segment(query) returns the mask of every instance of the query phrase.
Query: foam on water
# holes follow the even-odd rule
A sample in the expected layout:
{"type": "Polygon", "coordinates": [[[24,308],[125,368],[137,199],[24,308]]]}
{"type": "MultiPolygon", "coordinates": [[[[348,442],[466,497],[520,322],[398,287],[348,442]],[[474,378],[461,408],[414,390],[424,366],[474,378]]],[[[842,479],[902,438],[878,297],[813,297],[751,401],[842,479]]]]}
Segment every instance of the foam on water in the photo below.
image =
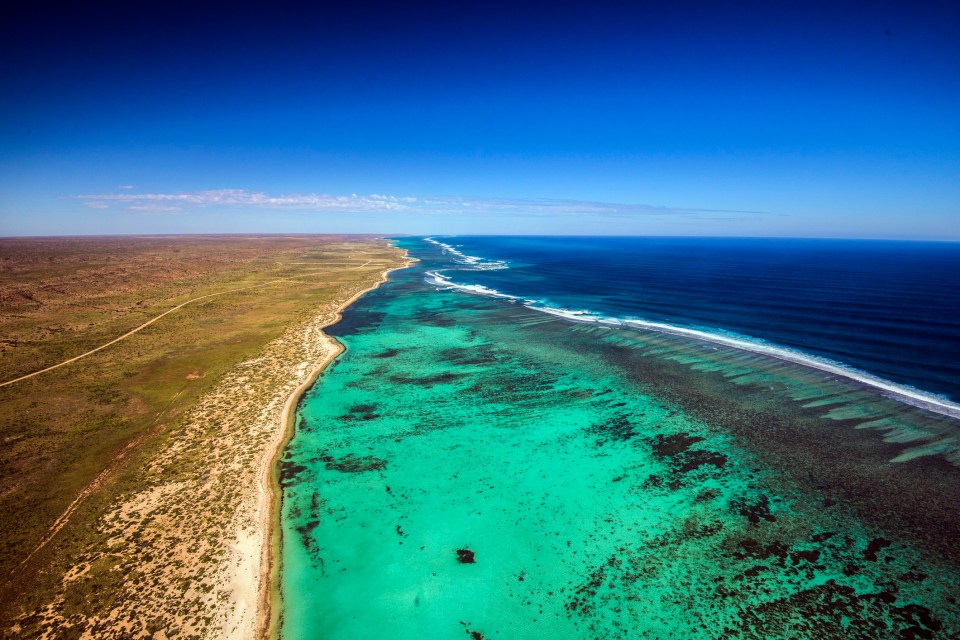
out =
{"type": "Polygon", "coordinates": [[[431,238],[425,238],[424,240],[441,248],[442,251],[452,256],[458,263],[468,265],[472,268],[478,270],[496,270],[509,268],[504,261],[493,261],[484,259],[480,257],[465,254],[449,244],[443,243],[431,238]]]}
{"type": "Polygon", "coordinates": [[[483,285],[457,283],[441,272],[451,270],[468,271],[474,268],[508,268],[502,261],[486,261],[480,257],[466,256],[452,247],[428,238],[427,241],[439,246],[469,268],[454,268],[427,272],[427,281],[436,286],[473,294],[513,300],[535,310],[572,321],[652,331],[695,339],[766,356],[814,369],[850,380],[877,390],[886,397],[929,411],[954,418],[960,418],[960,405],[945,397],[891,381],[833,360],[728,331],[677,325],[630,317],[623,318],[604,316],[588,310],[573,310],[550,305],[547,301],[508,294],[483,285]],[[503,265],[495,267],[480,267],[486,264],[503,265]]]}
{"type": "Polygon", "coordinates": [[[615,320],[504,294],[491,288],[451,284],[447,256],[435,251],[353,305],[329,331],[347,347],[298,405],[296,431],[280,462],[282,630],[286,640],[317,638],[599,638],[666,637],[709,640],[721,635],[754,640],[776,637],[959,637],[960,605],[956,604],[958,471],[914,459],[926,452],[885,445],[868,432],[829,428],[828,418],[782,399],[813,380],[809,401],[851,395],[841,406],[853,410],[884,405],[868,428],[897,430],[899,440],[935,418],[793,367],[770,367],[759,358],[647,331],[585,331],[537,316],[546,309],[573,320],[610,324],[615,320]],[[741,374],[755,370],[758,387],[738,386],[704,370],[742,359],[741,374]],[[780,378],[797,380],[796,387],[766,387],[780,378]],[[896,449],[906,463],[891,466],[886,459],[896,449]],[[482,303],[456,290],[492,298],[482,303]]]}

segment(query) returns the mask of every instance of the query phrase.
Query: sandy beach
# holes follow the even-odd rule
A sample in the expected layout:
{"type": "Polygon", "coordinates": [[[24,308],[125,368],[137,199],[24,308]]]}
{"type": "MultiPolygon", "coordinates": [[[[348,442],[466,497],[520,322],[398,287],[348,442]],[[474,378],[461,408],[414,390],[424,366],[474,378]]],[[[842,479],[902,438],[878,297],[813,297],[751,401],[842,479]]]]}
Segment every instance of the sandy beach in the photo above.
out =
{"type": "MultiPolygon", "coordinates": [[[[103,504],[102,513],[70,559],[69,568],[55,579],[55,588],[43,600],[23,606],[7,630],[22,637],[57,638],[68,632],[79,638],[255,638],[269,635],[271,616],[279,613],[273,579],[277,571],[273,551],[280,542],[274,532],[278,503],[273,466],[291,431],[298,399],[343,347],[323,330],[338,321],[342,310],[386,280],[388,273],[411,263],[395,249],[376,261],[367,260],[324,276],[331,295],[278,333],[277,337],[222,373],[214,384],[175,426],[159,421],[152,433],[158,445],[142,451],[131,449],[128,471],[114,470],[113,474],[125,474],[128,489],[109,499],[94,490],[85,499],[103,504]]],[[[48,547],[56,551],[62,543],[55,538],[48,547]]]]}
{"type": "MultiPolygon", "coordinates": [[[[237,565],[243,569],[230,584],[238,585],[237,608],[246,612],[252,594],[249,585],[257,584],[255,609],[256,615],[253,620],[238,620],[240,633],[231,637],[246,638],[269,638],[277,632],[281,614],[281,594],[278,581],[280,565],[279,558],[280,530],[278,518],[280,501],[276,473],[276,463],[293,431],[296,419],[296,408],[302,395],[314,382],[327,365],[343,351],[343,345],[324,333],[318,339],[326,351],[323,359],[318,361],[307,377],[287,398],[280,415],[276,437],[261,462],[255,502],[260,510],[260,526],[255,539],[246,539],[241,551],[242,561],[237,565]],[[252,576],[250,569],[259,558],[259,564],[252,576]]],[[[407,263],[402,267],[383,271],[380,280],[369,288],[357,293],[338,307],[332,320],[324,324],[323,329],[338,322],[343,311],[361,297],[384,283],[392,271],[409,266],[413,261],[406,256],[407,263]]]]}
{"type": "MultiPolygon", "coordinates": [[[[960,471],[949,459],[956,425],[854,381],[766,354],[644,328],[600,326],[503,299],[502,291],[522,291],[517,300],[581,300],[586,310],[596,301],[584,283],[609,284],[630,259],[605,260],[617,252],[617,239],[463,238],[456,254],[435,242],[410,237],[401,243],[422,261],[350,309],[333,333],[349,349],[300,402],[297,428],[281,459],[283,637],[352,640],[359,638],[681,638],[958,637],[956,538],[960,471]],[[503,254],[501,242],[518,255],[507,269],[491,268],[503,254]],[[544,246],[575,242],[579,261],[570,261],[571,251],[544,246]],[[431,271],[474,289],[436,283],[431,271]],[[603,260],[592,261],[584,246],[595,241],[603,260]]],[[[822,295],[823,278],[811,284],[822,295]]]]}

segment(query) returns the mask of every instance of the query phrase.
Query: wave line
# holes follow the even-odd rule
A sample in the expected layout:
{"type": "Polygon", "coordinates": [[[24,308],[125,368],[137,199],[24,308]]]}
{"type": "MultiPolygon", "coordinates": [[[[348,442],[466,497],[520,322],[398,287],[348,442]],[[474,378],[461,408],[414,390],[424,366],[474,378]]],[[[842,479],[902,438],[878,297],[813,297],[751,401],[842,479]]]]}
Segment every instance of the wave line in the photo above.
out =
{"type": "MultiPolygon", "coordinates": [[[[763,341],[755,338],[727,333],[721,333],[635,318],[621,318],[598,315],[588,310],[572,310],[547,305],[545,301],[507,294],[485,286],[456,283],[443,273],[445,269],[426,272],[428,282],[442,289],[453,289],[472,294],[511,300],[521,303],[528,308],[571,321],[584,322],[614,327],[624,327],[690,338],[723,346],[770,357],[841,377],[880,391],[884,396],[918,408],[960,420],[960,405],[945,397],[891,381],[833,360],[763,341]]],[[[428,238],[468,264],[464,258],[483,262],[481,257],[465,256],[453,248],[428,238]]]]}

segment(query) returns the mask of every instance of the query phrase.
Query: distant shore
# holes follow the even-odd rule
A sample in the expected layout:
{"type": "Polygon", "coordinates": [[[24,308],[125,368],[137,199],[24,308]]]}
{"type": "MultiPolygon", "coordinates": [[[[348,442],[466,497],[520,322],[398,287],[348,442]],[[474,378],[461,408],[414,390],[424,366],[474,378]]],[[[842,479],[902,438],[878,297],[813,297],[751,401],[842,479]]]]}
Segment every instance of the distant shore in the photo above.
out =
{"type": "MultiPolygon", "coordinates": [[[[262,544],[259,550],[260,560],[259,589],[255,622],[254,637],[262,639],[277,637],[282,617],[282,597],[280,582],[282,529],[280,519],[280,510],[282,503],[277,466],[280,456],[292,437],[296,421],[296,410],[303,395],[316,381],[321,372],[338,356],[344,351],[343,345],[325,333],[320,333],[328,348],[325,355],[310,372],[306,380],[288,396],[281,412],[276,438],[269,446],[261,463],[258,491],[260,503],[262,544]]],[[[408,267],[417,260],[404,252],[405,265],[384,270],[379,280],[366,289],[358,292],[338,306],[332,318],[321,327],[324,329],[340,321],[343,311],[363,296],[387,282],[390,273],[408,267]]]]}

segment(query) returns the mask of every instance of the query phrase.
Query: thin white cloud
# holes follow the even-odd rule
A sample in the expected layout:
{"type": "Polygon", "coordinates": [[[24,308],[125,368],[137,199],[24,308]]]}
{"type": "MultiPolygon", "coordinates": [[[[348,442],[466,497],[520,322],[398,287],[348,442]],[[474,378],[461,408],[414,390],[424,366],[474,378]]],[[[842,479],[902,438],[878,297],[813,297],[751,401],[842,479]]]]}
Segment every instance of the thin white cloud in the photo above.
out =
{"type": "Polygon", "coordinates": [[[143,204],[133,204],[129,205],[128,210],[146,213],[156,213],[160,214],[175,213],[181,213],[185,211],[182,207],[157,203],[147,203],[143,204]]]}
{"type": "Polygon", "coordinates": [[[365,195],[292,194],[275,196],[260,192],[253,192],[241,189],[221,189],[193,192],[132,194],[111,194],[77,195],[77,199],[119,204],[131,209],[150,203],[168,203],[168,206],[205,208],[210,207],[243,207],[259,209],[285,209],[321,211],[386,211],[407,209],[416,199],[375,194],[365,195]]]}
{"type": "Polygon", "coordinates": [[[206,209],[244,209],[260,211],[284,210],[288,211],[356,213],[382,213],[401,212],[442,215],[498,215],[521,216],[644,217],[671,216],[696,217],[713,214],[768,215],[763,212],[672,207],[632,203],[617,203],[560,199],[433,197],[421,198],[378,194],[360,195],[337,195],[306,193],[275,195],[241,189],[220,189],[191,192],[138,194],[125,193],[77,195],[87,207],[101,209],[115,207],[144,212],[187,212],[206,209]]]}
{"type": "Polygon", "coordinates": [[[133,185],[119,185],[115,187],[116,189],[127,190],[131,190],[137,188],[133,185]]]}
{"type": "Polygon", "coordinates": [[[482,213],[486,212],[522,215],[606,217],[694,216],[713,213],[748,215],[766,215],[765,212],[753,211],[704,209],[673,207],[634,203],[618,203],[564,199],[482,198],[478,199],[462,198],[431,198],[422,201],[424,210],[438,213],[473,212],[482,213]]]}

